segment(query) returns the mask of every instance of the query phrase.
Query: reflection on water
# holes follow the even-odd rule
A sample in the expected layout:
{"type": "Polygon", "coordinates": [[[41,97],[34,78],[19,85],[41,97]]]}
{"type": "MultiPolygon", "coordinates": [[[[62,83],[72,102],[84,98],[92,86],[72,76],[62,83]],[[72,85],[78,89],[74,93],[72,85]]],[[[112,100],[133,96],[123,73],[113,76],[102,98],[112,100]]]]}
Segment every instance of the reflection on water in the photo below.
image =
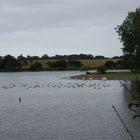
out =
{"type": "Polygon", "coordinates": [[[131,81],[131,89],[133,92],[136,98],[140,98],[140,81],[131,81]]]}
{"type": "MultiPolygon", "coordinates": [[[[98,81],[90,80],[71,80],[69,77],[73,75],[81,74],[81,72],[74,72],[39,72],[29,73],[31,72],[23,73],[0,73],[0,139],[5,140],[64,140],[97,140],[95,139],[104,140],[131,140],[131,138],[121,123],[119,119],[114,111],[112,107],[114,105],[121,117],[127,127],[136,140],[139,140],[140,134],[140,120],[138,119],[134,121],[131,117],[135,114],[128,109],[128,103],[125,99],[125,95],[129,96],[128,91],[121,85],[119,81],[104,81],[96,80],[98,81]],[[19,104],[19,98],[21,98],[21,102],[19,104]]],[[[124,82],[129,88],[131,90],[133,85],[128,81],[124,82]]]]}
{"type": "Polygon", "coordinates": [[[127,89],[130,94],[131,94],[132,98],[140,99],[140,81],[125,81],[123,82],[125,87],[126,87],[126,91],[127,89]]]}

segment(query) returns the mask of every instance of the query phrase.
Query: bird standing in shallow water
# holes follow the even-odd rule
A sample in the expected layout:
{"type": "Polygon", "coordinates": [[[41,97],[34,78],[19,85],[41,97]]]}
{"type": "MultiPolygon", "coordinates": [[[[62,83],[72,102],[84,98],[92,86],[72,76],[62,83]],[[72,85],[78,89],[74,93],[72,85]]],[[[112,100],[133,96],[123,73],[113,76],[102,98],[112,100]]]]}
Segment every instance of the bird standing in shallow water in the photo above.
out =
{"type": "Polygon", "coordinates": [[[21,102],[21,98],[19,96],[19,104],[21,102]]]}

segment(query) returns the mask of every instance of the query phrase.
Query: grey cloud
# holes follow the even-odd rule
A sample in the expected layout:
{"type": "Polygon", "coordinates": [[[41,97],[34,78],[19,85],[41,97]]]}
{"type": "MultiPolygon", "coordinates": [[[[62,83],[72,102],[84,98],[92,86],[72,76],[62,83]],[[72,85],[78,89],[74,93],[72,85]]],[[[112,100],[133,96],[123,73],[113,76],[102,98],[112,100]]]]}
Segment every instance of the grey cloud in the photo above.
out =
{"type": "Polygon", "coordinates": [[[44,53],[46,53],[50,55],[59,54],[83,53],[91,53],[94,55],[102,54],[108,56],[112,56],[116,54],[121,54],[121,50],[118,48],[119,44],[117,40],[117,36],[114,32],[112,28],[108,27],[104,27],[100,28],[96,27],[94,28],[60,28],[48,29],[36,31],[24,31],[12,33],[8,35],[6,35],[0,36],[0,40],[1,44],[4,48],[3,47],[4,52],[10,52],[15,55],[16,55],[18,51],[18,54],[22,53],[26,55],[29,54],[40,55],[44,53]],[[112,53],[112,43],[114,48],[112,53]]]}
{"type": "Polygon", "coordinates": [[[114,27],[122,22],[125,17],[129,11],[134,10],[140,5],[139,0],[132,0],[134,1],[126,0],[64,0],[0,0],[0,48],[4,54],[10,52],[14,54],[21,53],[26,54],[28,53],[37,54],[37,53],[41,55],[41,53],[47,52],[51,55],[57,53],[79,53],[83,52],[87,53],[102,54],[109,56],[117,54],[121,54],[121,45],[115,32],[114,27]],[[110,49],[113,45],[114,49],[110,49]]]}
{"type": "Polygon", "coordinates": [[[69,0],[37,0],[0,0],[1,5],[0,8],[0,19],[1,17],[0,26],[0,32],[5,32],[23,30],[29,30],[42,28],[46,28],[64,26],[64,27],[71,26],[70,24],[77,26],[77,23],[79,23],[79,26],[89,26],[109,24],[115,24],[118,20],[119,17],[123,16],[121,12],[126,10],[127,11],[129,7],[134,7],[134,2],[130,2],[133,3],[128,7],[124,8],[125,5],[128,0],[125,0],[120,3],[120,1],[116,1],[108,0],[108,2],[107,2],[103,0],[98,0],[98,2],[94,0],[77,0],[73,1],[69,0]],[[50,1],[53,4],[49,4],[50,1]]]}
{"type": "Polygon", "coordinates": [[[56,3],[54,4],[58,3],[57,4],[61,3],[61,1],[58,2],[57,0],[0,0],[0,4],[10,5],[21,6],[30,6],[34,5],[47,4],[51,4],[56,3]]]}

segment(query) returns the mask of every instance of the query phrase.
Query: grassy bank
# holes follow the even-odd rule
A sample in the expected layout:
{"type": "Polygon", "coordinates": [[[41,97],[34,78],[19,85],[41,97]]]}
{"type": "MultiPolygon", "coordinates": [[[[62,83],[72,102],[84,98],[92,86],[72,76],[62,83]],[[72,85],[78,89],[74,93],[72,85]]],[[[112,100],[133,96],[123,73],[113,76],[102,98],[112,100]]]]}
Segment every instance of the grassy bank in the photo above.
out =
{"type": "MultiPolygon", "coordinates": [[[[112,73],[100,74],[86,74],[77,76],[73,76],[72,79],[76,79],[83,80],[83,79],[88,80],[102,80],[103,77],[106,77],[108,81],[109,80],[133,80],[131,81],[135,80],[135,75],[133,73],[129,72],[116,72],[118,73],[114,72],[110,72],[112,73]]],[[[137,74],[139,81],[140,79],[140,73],[137,74]]]]}

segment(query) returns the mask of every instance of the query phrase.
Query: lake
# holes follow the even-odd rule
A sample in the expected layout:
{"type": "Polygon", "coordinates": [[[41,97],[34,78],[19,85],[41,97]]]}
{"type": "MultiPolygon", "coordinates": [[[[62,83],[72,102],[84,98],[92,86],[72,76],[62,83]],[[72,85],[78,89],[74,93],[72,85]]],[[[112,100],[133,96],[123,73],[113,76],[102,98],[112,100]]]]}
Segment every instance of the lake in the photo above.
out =
{"type": "Polygon", "coordinates": [[[70,71],[66,72],[32,72],[10,73],[0,73],[0,139],[3,140],[113,140],[132,140],[131,134],[135,140],[140,140],[140,117],[135,120],[132,118],[135,113],[128,109],[128,102],[131,97],[131,91],[135,96],[138,92],[133,89],[134,84],[129,81],[117,81],[113,80],[109,81],[93,80],[73,80],[69,77],[84,73],[77,71],[70,71]],[[129,130],[130,134],[126,130],[116,113],[112,107],[114,105],[122,120],[124,124],[129,130]],[[22,98],[20,103],[19,98],[22,98]],[[122,86],[123,84],[127,87],[122,86]]]}

